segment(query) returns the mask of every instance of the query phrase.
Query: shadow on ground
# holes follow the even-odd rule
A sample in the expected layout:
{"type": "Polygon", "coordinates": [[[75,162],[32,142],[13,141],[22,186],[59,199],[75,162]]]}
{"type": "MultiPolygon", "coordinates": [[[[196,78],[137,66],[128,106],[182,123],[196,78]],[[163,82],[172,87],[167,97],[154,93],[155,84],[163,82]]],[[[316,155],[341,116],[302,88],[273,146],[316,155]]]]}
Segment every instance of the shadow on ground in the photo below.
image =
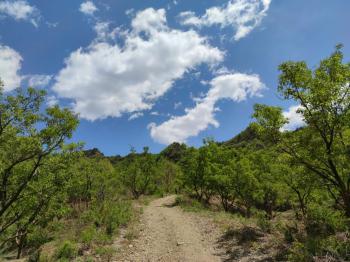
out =
{"type": "Polygon", "coordinates": [[[247,226],[242,227],[237,229],[230,229],[225,232],[217,241],[217,250],[223,250],[224,253],[218,254],[219,256],[223,257],[223,261],[227,262],[232,261],[257,261],[261,262],[272,261],[276,261],[270,253],[269,255],[269,250],[262,248],[265,236],[265,233],[260,230],[259,229],[247,226]]]}

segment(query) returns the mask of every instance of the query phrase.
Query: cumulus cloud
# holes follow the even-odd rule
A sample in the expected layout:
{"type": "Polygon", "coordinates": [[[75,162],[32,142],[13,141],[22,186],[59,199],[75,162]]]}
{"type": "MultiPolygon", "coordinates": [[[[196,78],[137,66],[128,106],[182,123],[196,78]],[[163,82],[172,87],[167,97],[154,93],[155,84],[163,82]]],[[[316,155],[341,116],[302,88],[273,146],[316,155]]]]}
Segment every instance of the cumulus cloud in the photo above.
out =
{"type": "Polygon", "coordinates": [[[28,79],[28,85],[34,87],[44,87],[48,85],[52,78],[52,75],[29,75],[25,77],[28,79]]]}
{"type": "Polygon", "coordinates": [[[260,91],[264,88],[264,84],[260,80],[259,76],[255,75],[250,75],[239,73],[232,73],[234,74],[221,75],[214,78],[210,83],[211,87],[206,95],[202,98],[197,100],[195,107],[185,110],[185,115],[173,117],[157,126],[155,123],[149,124],[150,133],[152,138],[157,142],[164,144],[169,144],[173,142],[186,142],[187,138],[198,135],[202,131],[206,129],[211,125],[215,127],[219,127],[219,123],[215,118],[215,111],[219,110],[215,106],[216,102],[222,99],[228,99],[237,102],[245,100],[249,97],[258,96],[260,95],[260,91]]]}
{"type": "Polygon", "coordinates": [[[48,85],[52,78],[52,75],[42,75],[38,74],[28,75],[20,75],[20,72],[23,60],[21,55],[15,50],[8,46],[0,45],[0,78],[4,85],[4,91],[7,92],[12,90],[21,86],[21,81],[27,81],[29,86],[42,88],[48,85]]]}
{"type": "Polygon", "coordinates": [[[289,108],[287,111],[283,112],[283,115],[288,121],[289,122],[282,127],[282,131],[291,131],[296,129],[305,125],[305,123],[302,115],[297,111],[303,108],[299,105],[295,105],[290,107],[289,108]]]}
{"type": "Polygon", "coordinates": [[[22,78],[19,74],[21,67],[22,58],[20,54],[16,51],[8,46],[0,45],[0,78],[2,81],[4,85],[4,91],[10,91],[20,86],[20,85],[22,78]]]}
{"type": "Polygon", "coordinates": [[[92,1],[87,1],[83,2],[80,6],[80,10],[79,8],[80,12],[81,12],[87,15],[93,15],[98,9],[92,1]]]}
{"type": "Polygon", "coordinates": [[[123,34],[123,44],[113,44],[102,41],[95,41],[86,49],[81,48],[73,52],[65,61],[65,67],[58,74],[53,89],[60,97],[73,99],[74,109],[82,117],[89,120],[102,119],[108,117],[118,117],[125,113],[132,113],[151,109],[155,100],[165,94],[173,85],[174,81],[183,77],[185,73],[190,71],[200,64],[207,64],[211,66],[223,60],[223,52],[209,44],[206,39],[193,30],[183,31],[168,28],[164,9],[156,10],[149,8],[136,14],[131,23],[131,30],[123,34]]]}
{"type": "Polygon", "coordinates": [[[18,21],[22,20],[31,22],[37,28],[40,17],[40,13],[38,9],[34,6],[31,6],[27,1],[23,0],[7,1],[8,0],[4,1],[0,1],[0,15],[2,14],[6,16],[12,17],[14,19],[18,21]]]}
{"type": "Polygon", "coordinates": [[[189,11],[180,13],[180,20],[183,25],[190,25],[198,27],[207,26],[218,25],[222,27],[232,26],[235,29],[234,38],[236,41],[244,37],[250,33],[254,28],[258,26],[268,10],[271,2],[271,0],[230,0],[225,6],[217,7],[217,6],[207,9],[204,15],[200,16],[196,16],[195,12],[189,11]]]}

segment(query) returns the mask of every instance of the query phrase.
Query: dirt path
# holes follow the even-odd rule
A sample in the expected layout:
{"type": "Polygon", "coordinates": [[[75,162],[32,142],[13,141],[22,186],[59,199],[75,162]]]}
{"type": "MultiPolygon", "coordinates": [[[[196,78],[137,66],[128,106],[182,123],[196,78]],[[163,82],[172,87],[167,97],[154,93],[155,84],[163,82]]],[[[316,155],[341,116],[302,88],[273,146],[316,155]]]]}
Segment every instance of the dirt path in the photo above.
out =
{"type": "Polygon", "coordinates": [[[215,249],[215,245],[216,237],[211,226],[206,224],[202,221],[199,221],[189,214],[184,212],[178,207],[171,207],[175,200],[175,196],[170,196],[155,200],[145,207],[141,222],[142,231],[139,238],[133,241],[132,245],[130,245],[128,251],[124,254],[120,261],[165,261],[169,262],[176,261],[206,262],[221,261],[219,257],[214,254],[219,253],[215,249]]]}

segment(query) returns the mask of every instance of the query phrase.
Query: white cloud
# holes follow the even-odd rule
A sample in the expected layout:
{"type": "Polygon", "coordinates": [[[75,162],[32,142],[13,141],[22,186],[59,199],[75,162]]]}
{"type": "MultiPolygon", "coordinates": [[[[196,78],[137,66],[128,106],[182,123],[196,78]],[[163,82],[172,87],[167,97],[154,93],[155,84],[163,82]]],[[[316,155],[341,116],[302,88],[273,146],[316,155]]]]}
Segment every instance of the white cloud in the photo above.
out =
{"type": "Polygon", "coordinates": [[[130,121],[138,118],[143,116],[145,114],[142,112],[135,112],[137,113],[133,113],[128,119],[130,121]]]}
{"type": "Polygon", "coordinates": [[[23,0],[7,1],[8,0],[4,1],[0,1],[0,13],[13,18],[14,19],[18,21],[20,20],[27,21],[31,22],[37,28],[40,17],[40,13],[39,10],[35,7],[30,5],[27,1],[23,0]]]}
{"type": "Polygon", "coordinates": [[[59,99],[58,101],[57,97],[53,96],[48,96],[47,99],[46,104],[50,107],[52,107],[58,104],[59,103],[59,99]]]}
{"type": "Polygon", "coordinates": [[[22,78],[19,74],[21,67],[22,58],[20,54],[13,49],[7,46],[0,45],[0,78],[2,81],[4,85],[4,91],[10,91],[20,86],[22,78]]]}
{"type": "Polygon", "coordinates": [[[180,13],[180,17],[182,25],[191,25],[199,27],[203,26],[207,26],[218,25],[222,27],[232,26],[235,31],[234,38],[236,41],[244,37],[249,34],[252,30],[260,24],[262,19],[266,14],[270,5],[271,0],[230,0],[225,6],[217,7],[217,6],[207,9],[204,15],[199,17],[195,15],[195,13],[191,11],[188,11],[180,13]]]}
{"type": "Polygon", "coordinates": [[[119,27],[117,27],[112,30],[110,30],[110,24],[109,22],[105,22],[97,21],[93,28],[97,35],[94,41],[95,43],[100,42],[102,42],[115,41],[118,35],[121,36],[122,36],[127,33],[124,31],[119,27]]]}
{"type": "Polygon", "coordinates": [[[163,31],[166,31],[168,28],[166,22],[167,22],[166,17],[166,13],[164,9],[154,10],[153,8],[149,8],[137,13],[135,17],[132,21],[132,27],[135,32],[136,33],[143,32],[151,34],[163,31]]]}
{"type": "Polygon", "coordinates": [[[98,9],[92,1],[87,1],[83,2],[80,6],[80,10],[79,8],[80,12],[81,12],[87,15],[93,15],[98,9]]]}
{"type": "Polygon", "coordinates": [[[107,22],[97,22],[94,27],[94,29],[97,35],[97,39],[100,40],[106,40],[108,37],[110,33],[109,30],[109,23],[107,22]]]}
{"type": "Polygon", "coordinates": [[[239,73],[235,73],[233,74],[221,75],[214,78],[210,83],[211,87],[205,97],[197,101],[195,107],[186,110],[186,114],[185,115],[173,117],[167,121],[162,123],[158,126],[154,123],[149,124],[150,133],[152,138],[156,141],[162,144],[169,144],[173,142],[186,142],[187,138],[198,135],[202,131],[206,129],[211,125],[215,127],[219,126],[218,122],[215,118],[215,111],[219,110],[215,106],[216,102],[222,99],[229,99],[233,101],[238,102],[245,100],[249,97],[258,96],[260,95],[260,91],[264,88],[264,84],[262,83],[257,75],[250,75],[239,73]]]}
{"type": "Polygon", "coordinates": [[[81,117],[91,120],[102,119],[108,117],[118,117],[125,113],[131,113],[151,109],[155,100],[165,94],[173,85],[174,81],[183,77],[185,73],[204,63],[212,66],[223,60],[223,52],[209,45],[206,38],[202,37],[192,30],[182,31],[169,28],[166,22],[165,12],[163,9],[157,10],[150,8],[138,13],[132,21],[132,29],[124,35],[123,45],[95,41],[86,49],[81,48],[73,52],[65,61],[66,66],[59,72],[53,89],[59,96],[72,99],[74,103],[74,110],[79,113],[81,117]]]}
{"type": "Polygon", "coordinates": [[[28,78],[28,85],[32,87],[44,87],[48,85],[51,80],[53,76],[51,75],[29,75],[25,77],[28,78]]]}
{"type": "Polygon", "coordinates": [[[296,129],[305,125],[305,123],[303,117],[299,112],[298,114],[298,110],[302,108],[300,105],[295,105],[290,107],[289,107],[288,111],[283,112],[283,115],[289,122],[282,127],[281,130],[284,131],[291,131],[296,129]]]}
{"type": "Polygon", "coordinates": [[[38,74],[28,75],[20,75],[21,68],[23,59],[21,55],[15,50],[7,46],[0,45],[0,78],[4,85],[4,91],[7,92],[12,90],[21,86],[21,81],[27,81],[28,85],[34,87],[44,87],[48,85],[52,78],[52,75],[42,75],[38,74]]]}

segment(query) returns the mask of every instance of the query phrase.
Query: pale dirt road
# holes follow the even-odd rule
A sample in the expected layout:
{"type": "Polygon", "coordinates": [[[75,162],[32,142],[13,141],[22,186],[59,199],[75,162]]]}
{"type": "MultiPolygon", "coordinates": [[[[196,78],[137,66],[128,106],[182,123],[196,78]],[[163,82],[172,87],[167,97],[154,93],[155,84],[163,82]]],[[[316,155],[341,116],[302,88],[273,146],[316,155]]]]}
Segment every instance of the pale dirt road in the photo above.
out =
{"type": "Polygon", "coordinates": [[[212,262],[221,261],[220,257],[215,254],[222,253],[215,249],[215,245],[219,232],[212,223],[208,223],[200,220],[191,214],[183,212],[179,207],[172,206],[175,200],[175,196],[170,196],[155,200],[145,207],[141,220],[140,228],[142,228],[140,236],[132,242],[132,245],[128,246],[127,251],[121,253],[122,257],[118,257],[118,261],[161,261],[174,262],[178,261],[185,262],[212,262]]]}

